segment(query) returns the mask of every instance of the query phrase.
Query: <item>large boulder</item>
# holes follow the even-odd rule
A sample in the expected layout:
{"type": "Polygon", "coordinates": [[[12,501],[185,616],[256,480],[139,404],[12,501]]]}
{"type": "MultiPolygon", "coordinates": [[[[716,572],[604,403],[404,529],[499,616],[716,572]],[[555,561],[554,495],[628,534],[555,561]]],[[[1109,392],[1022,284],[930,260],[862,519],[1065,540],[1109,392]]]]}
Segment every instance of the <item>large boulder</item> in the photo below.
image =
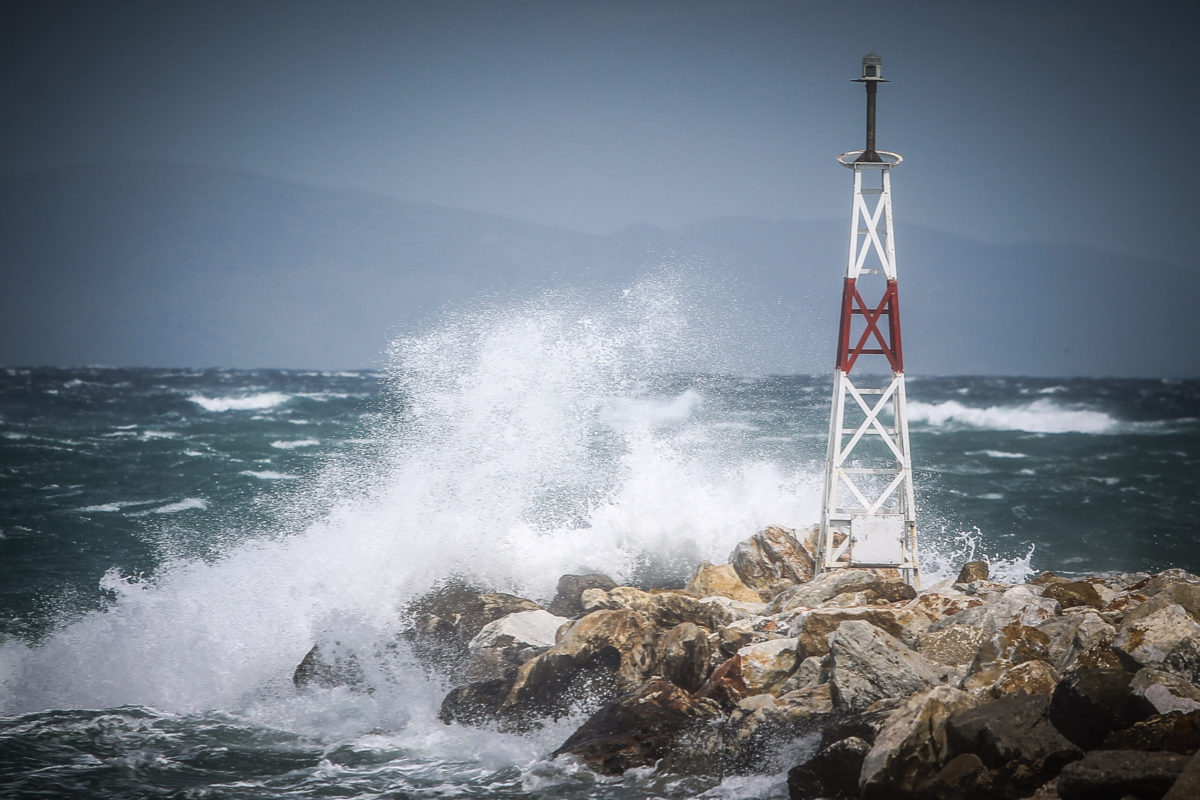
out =
{"type": "Polygon", "coordinates": [[[1133,677],[1131,673],[1115,670],[1096,669],[1076,672],[1062,678],[1053,693],[1047,716],[1057,729],[1078,746],[1086,750],[1097,748],[1111,732],[1124,729],[1156,713],[1152,704],[1143,697],[1136,696],[1130,687],[1133,677]]]}
{"type": "Polygon", "coordinates": [[[879,699],[905,697],[929,688],[942,682],[945,672],[905,646],[902,642],[865,621],[851,620],[842,623],[829,639],[828,673],[835,704],[841,712],[863,711],[879,699]]]}
{"type": "Polygon", "coordinates": [[[716,667],[699,690],[695,693],[698,698],[710,699],[727,712],[735,709],[740,701],[752,694],[742,676],[742,660],[739,655],[735,655],[716,667]]]}
{"type": "Polygon", "coordinates": [[[656,626],[662,628],[669,628],[684,622],[689,622],[710,630],[733,621],[733,615],[725,604],[713,600],[697,598],[684,592],[670,591],[645,591],[634,587],[620,586],[610,590],[592,589],[583,591],[582,600],[585,611],[627,609],[643,616],[656,626]]]}
{"type": "Polygon", "coordinates": [[[655,629],[645,617],[627,609],[596,611],[570,623],[562,632],[558,642],[548,650],[524,663],[519,669],[513,685],[501,706],[501,712],[507,716],[522,718],[565,715],[577,704],[596,704],[645,680],[654,664],[655,629]]]}
{"type": "Polygon", "coordinates": [[[445,724],[459,723],[475,726],[483,726],[499,721],[504,726],[505,721],[501,715],[501,707],[512,686],[512,679],[503,677],[473,682],[456,687],[446,695],[440,707],[439,718],[445,724]]]}
{"type": "Polygon", "coordinates": [[[684,589],[686,593],[699,597],[721,596],[740,602],[758,603],[762,599],[759,593],[745,584],[738,576],[732,564],[714,565],[707,561],[702,561],[694,576],[684,589]]]}
{"type": "Polygon", "coordinates": [[[966,666],[974,661],[984,641],[985,633],[981,627],[963,624],[950,626],[933,631],[926,631],[918,636],[916,650],[930,661],[949,666],[966,666]]]}
{"type": "Polygon", "coordinates": [[[751,694],[775,693],[796,670],[802,660],[798,650],[798,640],[793,638],[782,638],[749,645],[737,651],[741,661],[741,677],[751,694]]]}
{"type": "Polygon", "coordinates": [[[861,797],[865,800],[888,800],[917,792],[938,773],[951,756],[946,736],[946,722],[952,715],[973,708],[977,702],[970,694],[948,686],[939,686],[931,690],[913,695],[891,713],[864,760],[860,776],[861,797]]]}
{"type": "Polygon", "coordinates": [[[910,627],[905,625],[901,613],[891,608],[867,607],[863,608],[819,608],[801,612],[790,621],[787,631],[789,637],[797,638],[804,657],[823,656],[829,652],[830,635],[847,621],[860,621],[871,625],[909,646],[916,645],[916,639],[910,627]]]}
{"type": "Polygon", "coordinates": [[[1119,657],[1111,647],[1116,635],[1116,629],[1091,608],[1065,612],[1061,615],[1044,621],[1036,627],[1049,637],[1046,661],[1061,674],[1081,669],[1107,668],[1112,669],[1121,667],[1119,657]]]}
{"type": "Polygon", "coordinates": [[[1168,603],[1148,613],[1138,613],[1155,604],[1159,599],[1178,592],[1168,589],[1153,597],[1133,612],[1127,614],[1113,643],[1113,647],[1121,657],[1136,666],[1159,668],[1174,650],[1189,640],[1200,641],[1200,625],[1184,606],[1177,603],[1168,603]]]}
{"type": "Polygon", "coordinates": [[[827,800],[831,798],[850,800],[859,796],[858,778],[865,758],[871,747],[869,743],[859,737],[851,736],[833,743],[817,752],[811,759],[789,770],[787,780],[790,800],[827,800]]]}
{"type": "Polygon", "coordinates": [[[763,601],[769,601],[782,591],[795,584],[806,582],[813,577],[815,566],[814,555],[802,543],[795,530],[771,526],[738,544],[730,555],[729,562],[743,583],[759,593],[763,601]]]}
{"type": "Polygon", "coordinates": [[[556,616],[542,609],[509,614],[485,625],[468,644],[469,656],[466,671],[470,680],[483,680],[501,677],[534,656],[548,649],[555,644],[557,631],[567,621],[564,617],[556,616]]]}
{"type": "Polygon", "coordinates": [[[992,771],[992,784],[996,787],[998,795],[1021,797],[1031,792],[1058,773],[1063,765],[1081,757],[1082,751],[1059,732],[1047,717],[1050,695],[1012,695],[954,714],[946,722],[946,733],[952,755],[975,754],[992,771]]]}
{"type": "Polygon", "coordinates": [[[656,648],[656,670],[661,676],[687,691],[694,691],[700,688],[711,671],[710,665],[714,650],[709,631],[690,622],[684,622],[675,626],[659,637],[656,648]]]}
{"type": "Polygon", "coordinates": [[[928,628],[931,632],[955,625],[970,625],[990,632],[998,630],[1014,622],[1027,626],[1036,626],[1043,621],[1062,613],[1058,602],[1041,596],[1034,587],[1019,585],[1005,589],[999,596],[990,596],[987,601],[934,621],[928,628]]]}
{"type": "Polygon", "coordinates": [[[1189,755],[1200,751],[1200,709],[1188,712],[1174,711],[1150,717],[1127,728],[1110,733],[1103,742],[1102,749],[1108,750],[1125,749],[1145,751],[1169,751],[1189,755]]]}
{"type": "Polygon", "coordinates": [[[677,740],[721,717],[720,709],[711,700],[695,698],[666,680],[652,679],[640,685],[633,691],[606,704],[589,717],[552,755],[557,756],[568,753],[579,756],[595,771],[609,775],[617,775],[631,768],[654,764],[672,751],[677,740]]]}
{"type": "Polygon", "coordinates": [[[828,685],[792,692],[777,698],[767,694],[753,695],[742,700],[731,712],[723,730],[726,772],[745,773],[773,772],[790,763],[795,763],[794,752],[789,759],[786,754],[788,750],[794,750],[798,739],[823,727],[835,715],[828,685]]]}
{"type": "Polygon", "coordinates": [[[1148,668],[1144,668],[1135,674],[1129,686],[1131,693],[1147,700],[1160,715],[1173,711],[1191,712],[1200,708],[1200,688],[1172,673],[1148,668]]]}
{"type": "Polygon", "coordinates": [[[1063,768],[1057,783],[1057,791],[1061,800],[1120,800],[1131,797],[1141,800],[1159,800],[1171,789],[1190,761],[1190,757],[1174,753],[1096,750],[1088,753],[1085,757],[1063,768]]]}
{"type": "Polygon", "coordinates": [[[427,669],[447,672],[456,677],[468,657],[468,643],[489,623],[513,613],[538,610],[542,608],[532,601],[509,594],[486,592],[461,580],[452,580],[438,587],[407,605],[402,614],[406,622],[401,634],[409,643],[419,663],[427,669]]]}
{"type": "Polygon", "coordinates": [[[878,576],[868,570],[858,569],[841,569],[819,574],[806,583],[790,586],[777,595],[768,605],[766,613],[773,614],[783,613],[799,609],[808,609],[823,606],[839,595],[847,593],[856,593],[879,587],[883,582],[878,576]]]}
{"type": "Polygon", "coordinates": [[[1050,584],[1043,591],[1043,597],[1057,601],[1063,609],[1082,606],[1098,609],[1102,608],[1106,605],[1095,585],[1088,581],[1082,580],[1050,584]]]}
{"type": "Polygon", "coordinates": [[[313,646],[306,654],[294,671],[292,676],[293,684],[298,688],[315,688],[330,689],[344,686],[356,690],[364,688],[366,679],[362,665],[356,653],[342,646],[340,642],[331,642],[323,646],[319,644],[313,646]]]}
{"type": "Polygon", "coordinates": [[[1005,696],[1021,694],[1028,695],[1051,695],[1060,679],[1059,674],[1046,662],[1038,660],[1029,660],[1005,669],[988,689],[987,693],[992,697],[998,699],[1005,696]]]}
{"type": "Polygon", "coordinates": [[[609,577],[601,574],[565,574],[559,578],[555,597],[547,608],[554,615],[572,618],[582,615],[584,610],[581,598],[583,591],[596,588],[608,590],[616,587],[616,583],[609,577]]]}

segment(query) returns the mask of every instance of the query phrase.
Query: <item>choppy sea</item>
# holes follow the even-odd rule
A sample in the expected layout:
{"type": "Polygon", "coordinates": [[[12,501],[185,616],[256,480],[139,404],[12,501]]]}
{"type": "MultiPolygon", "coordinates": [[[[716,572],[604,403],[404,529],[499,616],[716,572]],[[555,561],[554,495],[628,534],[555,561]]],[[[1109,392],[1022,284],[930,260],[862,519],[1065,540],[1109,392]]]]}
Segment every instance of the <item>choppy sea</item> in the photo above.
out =
{"type": "MultiPolygon", "coordinates": [[[[563,572],[604,572],[619,581],[684,581],[701,558],[722,563],[736,543],[767,524],[803,527],[818,520],[832,376],[737,377],[731,372],[678,369],[695,336],[682,309],[644,287],[601,307],[555,296],[515,307],[459,313],[426,333],[396,340],[376,371],[0,367],[0,797],[175,798],[584,798],[785,797],[786,756],[772,774],[707,779],[634,771],[618,779],[599,778],[572,760],[547,758],[573,728],[571,719],[527,735],[445,726],[435,716],[447,687],[417,668],[373,694],[292,688],[291,673],[315,639],[325,635],[366,643],[390,637],[398,605],[452,574],[546,602],[563,572]]],[[[1000,576],[1200,568],[1200,381],[924,376],[912,374],[907,385],[924,580],[951,574],[967,557],[987,558],[1000,576]]]]}

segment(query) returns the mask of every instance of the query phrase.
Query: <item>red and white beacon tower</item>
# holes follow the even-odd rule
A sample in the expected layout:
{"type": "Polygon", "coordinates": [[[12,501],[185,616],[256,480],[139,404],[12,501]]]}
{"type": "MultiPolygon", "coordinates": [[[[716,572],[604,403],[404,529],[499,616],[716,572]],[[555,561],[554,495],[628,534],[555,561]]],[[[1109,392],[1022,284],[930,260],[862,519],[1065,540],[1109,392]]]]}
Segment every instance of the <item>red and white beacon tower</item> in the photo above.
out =
{"type": "Polygon", "coordinates": [[[819,571],[858,567],[895,567],[910,585],[919,586],[913,485],[909,441],[893,229],[890,173],[903,160],[899,154],[875,148],[875,115],[877,87],[883,82],[881,59],[873,53],[863,58],[861,78],[867,93],[866,148],[838,155],[838,162],[853,171],[853,195],[849,241],[836,354],[818,558],[819,571]]]}

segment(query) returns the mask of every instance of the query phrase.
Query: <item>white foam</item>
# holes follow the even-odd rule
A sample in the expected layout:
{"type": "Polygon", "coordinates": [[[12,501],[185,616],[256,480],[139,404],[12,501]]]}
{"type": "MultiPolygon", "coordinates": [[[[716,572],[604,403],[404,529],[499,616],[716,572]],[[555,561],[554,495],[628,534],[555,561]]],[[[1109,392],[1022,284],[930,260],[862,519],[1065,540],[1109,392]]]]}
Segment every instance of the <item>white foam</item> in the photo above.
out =
{"type": "Polygon", "coordinates": [[[298,476],[268,470],[264,471],[245,470],[238,473],[242,475],[268,481],[277,480],[296,480],[298,476]]]}
{"type": "Polygon", "coordinates": [[[1119,427],[1118,421],[1106,413],[1089,409],[1066,407],[1048,399],[1040,399],[1027,404],[981,408],[970,407],[953,400],[933,404],[912,401],[908,405],[908,414],[911,422],[922,422],[935,427],[962,426],[993,430],[1005,430],[1052,434],[1069,433],[1101,434],[1115,432],[1119,427]]]}
{"type": "Polygon", "coordinates": [[[264,392],[242,396],[210,397],[197,394],[190,395],[188,399],[192,402],[211,412],[219,412],[253,410],[261,410],[276,407],[285,403],[290,399],[291,395],[278,392],[264,392]]]}
{"type": "Polygon", "coordinates": [[[1004,451],[994,450],[989,449],[980,451],[969,451],[966,455],[985,455],[991,458],[1002,459],[1022,459],[1030,457],[1024,453],[1004,451]]]}
{"type": "Polygon", "coordinates": [[[272,447],[277,449],[290,450],[299,448],[317,446],[321,443],[319,440],[309,438],[300,440],[278,440],[271,443],[272,447]]]}
{"type": "MultiPolygon", "coordinates": [[[[649,560],[677,558],[689,571],[702,559],[723,563],[736,543],[768,524],[803,526],[818,519],[822,471],[730,456],[736,450],[692,435],[712,420],[698,421],[699,392],[655,393],[651,377],[690,368],[694,344],[713,340],[691,326],[669,281],[651,281],[605,303],[559,297],[450,317],[434,331],[393,343],[387,385],[404,413],[365,432],[373,457],[333,461],[320,479],[289,498],[314,507],[277,506],[278,530],[228,550],[217,562],[185,561],[170,564],[152,581],[135,581],[112,572],[103,583],[116,599],[106,612],[88,614],[20,653],[14,677],[0,695],[0,709],[110,707],[130,703],[172,710],[249,709],[264,717],[292,718],[291,673],[315,640],[327,635],[366,649],[393,637],[397,604],[460,572],[491,588],[549,601],[562,573],[601,572],[626,582],[649,560]],[[620,424],[606,424],[601,415],[623,408],[620,424]]],[[[435,707],[444,689],[434,685],[393,705],[435,707]]],[[[372,725],[367,712],[334,723],[322,716],[314,725],[372,725]]],[[[192,498],[156,510],[203,507],[192,498]]]]}
{"type": "Polygon", "coordinates": [[[205,510],[208,506],[207,501],[199,498],[186,498],[177,502],[168,504],[152,509],[143,513],[162,514],[171,514],[193,510],[205,510]]]}

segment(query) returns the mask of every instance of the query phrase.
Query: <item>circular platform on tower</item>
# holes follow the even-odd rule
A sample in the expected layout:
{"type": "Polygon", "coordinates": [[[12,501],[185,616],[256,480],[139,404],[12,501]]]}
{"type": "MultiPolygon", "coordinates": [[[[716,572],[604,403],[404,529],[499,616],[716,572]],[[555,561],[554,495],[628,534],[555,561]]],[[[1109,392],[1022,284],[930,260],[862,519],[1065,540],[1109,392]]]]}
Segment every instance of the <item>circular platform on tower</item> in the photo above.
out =
{"type": "Polygon", "coordinates": [[[903,161],[903,157],[899,154],[894,152],[881,150],[876,151],[881,161],[858,161],[865,151],[858,150],[844,153],[837,156],[837,162],[849,168],[887,168],[900,165],[903,161]]]}

